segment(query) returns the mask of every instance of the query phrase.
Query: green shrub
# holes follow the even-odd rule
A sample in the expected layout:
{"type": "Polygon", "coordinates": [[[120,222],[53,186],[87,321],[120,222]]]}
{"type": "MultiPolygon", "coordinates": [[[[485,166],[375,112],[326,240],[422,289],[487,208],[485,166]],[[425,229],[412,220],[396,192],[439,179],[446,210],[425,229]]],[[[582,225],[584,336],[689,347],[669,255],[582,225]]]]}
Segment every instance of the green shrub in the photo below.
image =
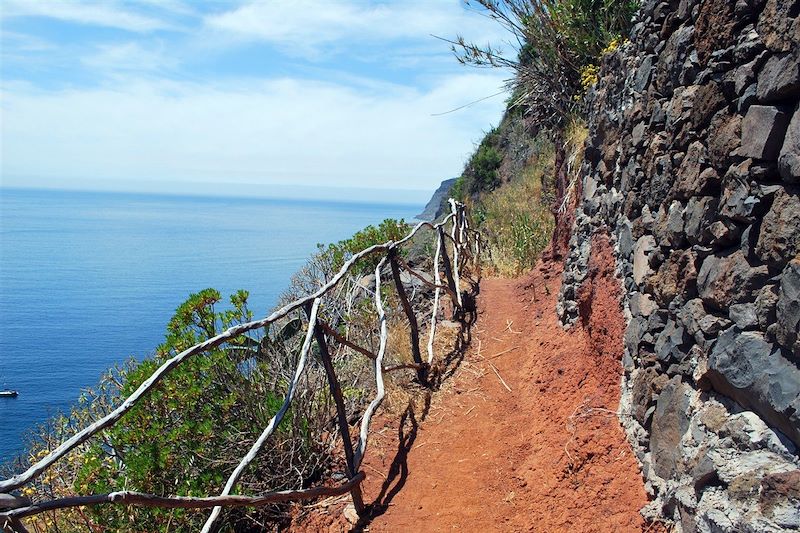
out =
{"type": "MultiPolygon", "coordinates": [[[[98,493],[130,489],[161,495],[199,496],[218,493],[235,463],[246,451],[283,402],[283,392],[268,385],[271,381],[262,344],[242,335],[223,346],[193,357],[171,372],[124,417],[105,433],[103,440],[94,444],[84,453],[73,487],[80,493],[98,493]]],[[[215,289],[206,289],[195,294],[178,307],[168,326],[165,342],[157,348],[155,356],[130,366],[120,376],[119,398],[128,397],[168,358],[232,326],[253,319],[247,305],[248,292],[240,291],[231,296],[229,310],[215,311],[222,297],[215,289]]],[[[90,508],[98,523],[112,530],[162,530],[170,523],[175,530],[188,531],[197,529],[207,514],[176,509],[130,508],[109,505],[90,508]]],[[[289,413],[273,438],[277,443],[294,437],[301,455],[310,455],[312,443],[307,432],[308,423],[289,413]]],[[[256,470],[273,484],[280,469],[289,466],[278,449],[271,456],[257,465],[256,470]]],[[[287,488],[281,479],[274,488],[287,488]]]]}
{"type": "Polygon", "coordinates": [[[475,174],[473,182],[472,192],[491,191],[499,185],[500,181],[497,171],[502,163],[502,156],[493,146],[481,145],[471,161],[475,174]]]}
{"type": "MultiPolygon", "coordinates": [[[[319,254],[327,256],[334,272],[339,270],[353,255],[371,246],[402,239],[409,233],[410,227],[404,220],[386,219],[377,226],[370,225],[356,233],[350,238],[326,245],[317,244],[319,254]]],[[[380,259],[381,254],[375,254],[356,262],[353,272],[364,275],[373,271],[380,259]]]]}
{"type": "Polygon", "coordinates": [[[497,128],[493,128],[486,134],[469,160],[463,172],[451,189],[450,195],[463,201],[471,197],[476,197],[482,193],[493,190],[499,186],[501,181],[498,171],[503,161],[503,156],[499,148],[501,137],[497,128]]]}

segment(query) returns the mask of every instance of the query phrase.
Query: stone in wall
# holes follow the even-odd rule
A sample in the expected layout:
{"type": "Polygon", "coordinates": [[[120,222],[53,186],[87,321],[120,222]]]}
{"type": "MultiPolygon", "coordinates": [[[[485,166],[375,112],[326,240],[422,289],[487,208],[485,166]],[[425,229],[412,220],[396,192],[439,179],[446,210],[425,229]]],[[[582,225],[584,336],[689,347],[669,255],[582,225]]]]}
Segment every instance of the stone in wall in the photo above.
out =
{"type": "Polygon", "coordinates": [[[800,179],[800,110],[800,105],[795,107],[779,157],[778,166],[780,174],[784,181],[797,183],[800,179]]]}

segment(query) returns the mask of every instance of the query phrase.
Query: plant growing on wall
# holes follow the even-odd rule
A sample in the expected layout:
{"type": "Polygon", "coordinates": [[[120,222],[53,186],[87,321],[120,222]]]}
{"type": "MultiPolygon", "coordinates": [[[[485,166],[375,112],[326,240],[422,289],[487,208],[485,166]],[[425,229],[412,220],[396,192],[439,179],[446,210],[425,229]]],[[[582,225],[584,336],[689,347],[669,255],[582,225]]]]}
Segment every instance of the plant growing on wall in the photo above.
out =
{"type": "Polygon", "coordinates": [[[509,68],[516,74],[508,83],[514,97],[511,106],[524,106],[536,119],[540,127],[560,127],[579,109],[585,88],[592,80],[592,68],[596,67],[603,52],[610,49],[629,33],[632,17],[638,5],[635,0],[468,0],[466,4],[475,6],[506,29],[515,41],[519,50],[517,57],[509,57],[493,46],[473,43],[460,36],[452,42],[452,48],[460,62],[474,66],[509,68]]]}

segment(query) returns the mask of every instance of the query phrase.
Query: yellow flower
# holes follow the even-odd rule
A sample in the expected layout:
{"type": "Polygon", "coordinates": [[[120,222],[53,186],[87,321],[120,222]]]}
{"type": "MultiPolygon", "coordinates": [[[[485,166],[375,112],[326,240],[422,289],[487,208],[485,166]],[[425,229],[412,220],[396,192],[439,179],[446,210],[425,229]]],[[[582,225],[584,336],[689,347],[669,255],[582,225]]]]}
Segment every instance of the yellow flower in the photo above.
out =
{"type": "Polygon", "coordinates": [[[613,52],[619,47],[620,43],[620,42],[619,38],[615,38],[610,41],[606,47],[602,50],[601,55],[605,55],[613,52]]]}
{"type": "Polygon", "coordinates": [[[581,84],[585,92],[598,81],[599,77],[599,66],[595,65],[587,65],[581,68],[580,77],[581,84]]]}

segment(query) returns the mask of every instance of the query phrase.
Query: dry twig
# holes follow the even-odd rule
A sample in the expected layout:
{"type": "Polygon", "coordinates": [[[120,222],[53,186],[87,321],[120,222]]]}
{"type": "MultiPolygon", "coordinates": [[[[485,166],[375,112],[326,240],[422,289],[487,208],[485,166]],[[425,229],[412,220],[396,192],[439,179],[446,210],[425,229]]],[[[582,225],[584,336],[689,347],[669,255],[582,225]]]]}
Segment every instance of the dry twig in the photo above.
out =
{"type": "Polygon", "coordinates": [[[504,380],[499,373],[495,366],[490,363],[488,363],[490,367],[491,367],[498,378],[504,387],[510,392],[512,392],[512,390],[504,380]]]}

